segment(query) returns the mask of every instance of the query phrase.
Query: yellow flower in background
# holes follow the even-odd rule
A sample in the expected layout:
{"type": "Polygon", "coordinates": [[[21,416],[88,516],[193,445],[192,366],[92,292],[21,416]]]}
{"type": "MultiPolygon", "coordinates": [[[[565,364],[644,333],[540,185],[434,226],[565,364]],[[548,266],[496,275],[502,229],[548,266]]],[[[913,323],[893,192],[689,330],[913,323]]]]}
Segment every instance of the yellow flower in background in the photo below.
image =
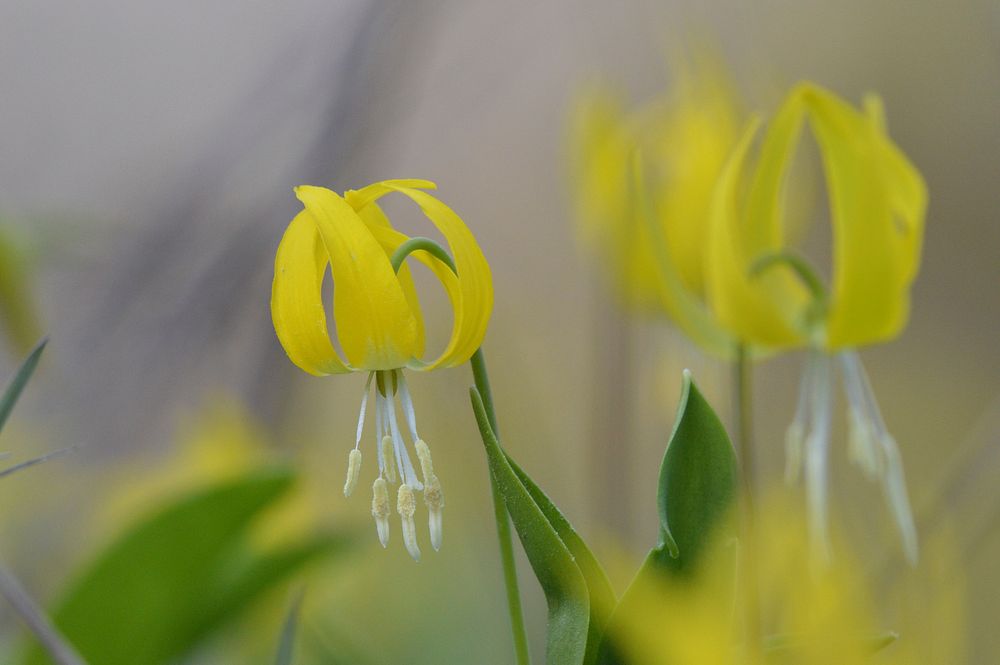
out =
{"type": "Polygon", "coordinates": [[[357,483],[361,464],[360,446],[371,385],[375,383],[376,417],[376,453],[380,473],[373,487],[372,511],[383,547],[388,543],[390,507],[387,484],[401,480],[397,493],[397,512],[401,515],[405,547],[416,560],[420,556],[413,520],[416,492],[422,491],[429,510],[431,542],[435,549],[440,548],[443,499],[439,482],[433,471],[429,448],[417,433],[415,411],[402,369],[426,370],[457,365],[467,361],[481,345],[492,309],[493,293],[490,269],[475,239],[462,220],[442,202],[423,191],[436,186],[425,180],[388,180],[347,192],[342,196],[322,187],[300,186],[294,191],[305,208],[290,223],[277,250],[271,303],[272,317],[277,336],[291,360],[304,371],[317,375],[364,371],[369,373],[360,410],[355,448],[350,453],[345,495],[351,495],[357,483]],[[441,281],[454,311],[451,337],[442,353],[432,360],[424,360],[424,325],[416,289],[404,259],[411,253],[441,281]],[[448,243],[451,257],[433,251],[433,245],[395,230],[377,203],[381,196],[398,192],[415,202],[448,243]],[[341,356],[328,333],[322,288],[328,268],[333,277],[333,314],[341,356]],[[418,479],[396,417],[396,396],[403,410],[424,479],[418,479]]]}
{"type": "Polygon", "coordinates": [[[787,436],[789,478],[796,478],[800,465],[805,468],[817,547],[826,551],[826,462],[830,428],[832,358],[839,364],[848,401],[851,457],[871,476],[880,478],[909,558],[916,560],[917,546],[898,449],[883,420],[855,347],[893,339],[904,327],[909,313],[909,290],[919,264],[927,191],[919,173],[886,134],[880,101],[871,96],[861,111],[816,85],[805,83],[794,88],[769,124],[753,166],[747,158],[760,123],[752,121],[720,177],[713,204],[706,262],[707,297],[718,320],[744,344],[769,349],[811,347],[796,414],[787,436]],[[829,294],[814,270],[789,247],[783,192],[801,128],[807,120],[817,143],[826,179],[833,239],[832,284],[829,294]]]}
{"type": "Polygon", "coordinates": [[[716,181],[739,137],[744,117],[736,92],[718,60],[704,54],[675,69],[671,93],[627,114],[615,97],[601,88],[587,94],[577,106],[572,137],[572,166],[582,240],[607,268],[623,301],[634,310],[665,312],[688,336],[711,352],[730,357],[736,345],[731,335],[714,321],[705,304],[705,246],[709,229],[709,212],[716,181]]]}

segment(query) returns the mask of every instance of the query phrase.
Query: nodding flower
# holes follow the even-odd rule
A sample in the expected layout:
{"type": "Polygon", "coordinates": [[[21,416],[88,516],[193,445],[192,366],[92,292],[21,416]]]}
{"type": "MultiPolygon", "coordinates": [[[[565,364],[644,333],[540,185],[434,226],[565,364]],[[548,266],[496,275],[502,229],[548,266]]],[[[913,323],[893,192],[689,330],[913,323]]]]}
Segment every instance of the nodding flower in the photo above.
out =
{"type": "Polygon", "coordinates": [[[425,191],[436,186],[425,180],[387,180],[340,195],[326,188],[300,185],[294,191],[304,207],[290,223],[277,249],[271,303],[272,320],[279,340],[292,362],[311,375],[367,372],[354,446],[349,455],[345,495],[351,495],[359,482],[362,460],[361,445],[370,393],[375,394],[375,452],[379,472],[373,486],[372,512],[382,546],[388,545],[390,513],[389,486],[397,483],[396,511],[401,519],[404,545],[414,559],[421,557],[414,522],[417,492],[422,493],[427,508],[431,545],[437,550],[441,547],[443,494],[431,460],[430,447],[418,436],[415,409],[403,370],[425,371],[467,362],[482,343],[492,309],[493,291],[490,269],[472,233],[456,213],[425,191]],[[454,313],[451,336],[443,351],[436,358],[424,359],[424,323],[416,289],[405,259],[411,255],[427,267],[443,285],[454,313]],[[445,239],[450,253],[430,239],[407,236],[394,228],[378,204],[380,197],[396,192],[412,199],[445,239]],[[335,325],[339,352],[329,334],[322,290],[328,270],[334,281],[332,318],[335,325]],[[414,465],[397,416],[398,401],[418,464],[414,465]]]}
{"type": "Polygon", "coordinates": [[[797,410],[786,437],[789,479],[794,479],[804,469],[816,548],[826,553],[826,462],[830,433],[834,365],[839,366],[848,406],[849,455],[867,474],[880,480],[909,560],[917,558],[917,540],[896,443],[886,426],[855,348],[892,339],[906,326],[910,304],[910,288],[919,267],[927,194],[922,176],[886,134],[881,102],[871,95],[860,110],[813,83],[796,85],[766,128],[753,166],[748,158],[761,122],[752,120],[721,174],[715,192],[707,244],[706,277],[708,302],[717,320],[742,343],[765,352],[803,347],[810,351],[797,410]],[[826,181],[832,237],[831,285],[828,289],[811,265],[790,246],[784,203],[787,176],[802,128],[807,121],[816,140],[826,181]]]}

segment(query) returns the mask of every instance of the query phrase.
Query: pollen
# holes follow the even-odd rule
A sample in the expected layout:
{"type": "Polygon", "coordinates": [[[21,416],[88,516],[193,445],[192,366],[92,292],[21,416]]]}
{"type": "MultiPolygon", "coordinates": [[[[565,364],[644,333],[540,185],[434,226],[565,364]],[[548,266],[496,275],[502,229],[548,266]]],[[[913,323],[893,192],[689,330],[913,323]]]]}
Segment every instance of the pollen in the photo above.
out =
{"type": "Polygon", "coordinates": [[[390,483],[396,483],[397,477],[393,444],[392,437],[388,435],[384,435],[381,440],[380,452],[382,459],[384,472],[386,480],[390,483]]]}
{"type": "Polygon", "coordinates": [[[379,540],[383,547],[387,546],[389,538],[389,527],[390,505],[386,481],[381,477],[375,480],[373,487],[372,514],[375,519],[379,540]]]}
{"type": "Polygon", "coordinates": [[[416,537],[416,531],[414,521],[414,515],[416,508],[416,503],[415,498],[411,489],[408,485],[404,483],[399,488],[397,496],[397,511],[401,518],[404,543],[408,552],[415,561],[419,561],[421,556],[416,537]]]}
{"type": "Polygon", "coordinates": [[[356,448],[350,451],[349,456],[349,462],[346,481],[344,487],[344,493],[345,497],[349,497],[353,492],[357,485],[359,477],[362,458],[360,450],[356,448]]]}

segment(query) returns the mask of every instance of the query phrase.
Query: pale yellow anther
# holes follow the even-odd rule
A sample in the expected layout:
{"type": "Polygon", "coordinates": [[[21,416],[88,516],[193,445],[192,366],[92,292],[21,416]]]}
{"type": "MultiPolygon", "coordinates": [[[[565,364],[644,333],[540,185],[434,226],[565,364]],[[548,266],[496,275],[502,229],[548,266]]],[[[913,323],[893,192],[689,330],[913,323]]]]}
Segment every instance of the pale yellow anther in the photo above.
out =
{"type": "Polygon", "coordinates": [[[417,439],[415,446],[416,453],[420,463],[425,484],[434,476],[431,454],[428,445],[421,439],[417,439]]]}
{"type": "Polygon", "coordinates": [[[345,497],[349,497],[353,492],[357,485],[361,466],[361,452],[357,449],[352,449],[349,455],[349,463],[346,481],[344,487],[344,493],[345,497]]]}
{"type": "Polygon", "coordinates": [[[420,551],[417,542],[415,526],[413,517],[416,509],[416,502],[412,490],[408,485],[404,483],[399,488],[397,496],[397,511],[401,517],[404,543],[408,552],[415,561],[420,561],[420,551]]]}
{"type": "Polygon", "coordinates": [[[425,479],[424,488],[424,500],[428,508],[429,520],[429,530],[431,543],[436,552],[441,549],[442,537],[442,509],[444,505],[443,492],[438,478],[432,473],[429,477],[425,479]]]}
{"type": "Polygon", "coordinates": [[[875,479],[880,473],[880,461],[877,454],[877,436],[870,423],[857,408],[851,407],[848,414],[848,452],[850,460],[859,465],[865,473],[869,479],[875,479]]]}
{"type": "Polygon", "coordinates": [[[389,539],[389,526],[390,504],[386,481],[381,477],[375,480],[373,487],[372,512],[373,517],[375,518],[379,540],[383,547],[386,547],[389,539]]]}
{"type": "Polygon", "coordinates": [[[381,441],[380,453],[383,461],[383,468],[386,479],[391,483],[395,483],[397,479],[394,451],[392,437],[388,435],[384,435],[381,441]]]}

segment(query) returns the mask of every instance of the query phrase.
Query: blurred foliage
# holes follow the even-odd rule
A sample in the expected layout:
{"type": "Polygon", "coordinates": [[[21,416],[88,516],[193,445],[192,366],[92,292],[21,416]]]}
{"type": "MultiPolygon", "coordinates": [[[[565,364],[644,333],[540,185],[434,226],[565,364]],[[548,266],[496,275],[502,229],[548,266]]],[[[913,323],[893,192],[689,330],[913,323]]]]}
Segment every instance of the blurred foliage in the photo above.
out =
{"type": "Polygon", "coordinates": [[[17,354],[25,353],[39,338],[41,334],[38,314],[35,308],[33,299],[30,295],[30,265],[25,255],[7,228],[0,225],[0,324],[10,347],[17,354]]]}

